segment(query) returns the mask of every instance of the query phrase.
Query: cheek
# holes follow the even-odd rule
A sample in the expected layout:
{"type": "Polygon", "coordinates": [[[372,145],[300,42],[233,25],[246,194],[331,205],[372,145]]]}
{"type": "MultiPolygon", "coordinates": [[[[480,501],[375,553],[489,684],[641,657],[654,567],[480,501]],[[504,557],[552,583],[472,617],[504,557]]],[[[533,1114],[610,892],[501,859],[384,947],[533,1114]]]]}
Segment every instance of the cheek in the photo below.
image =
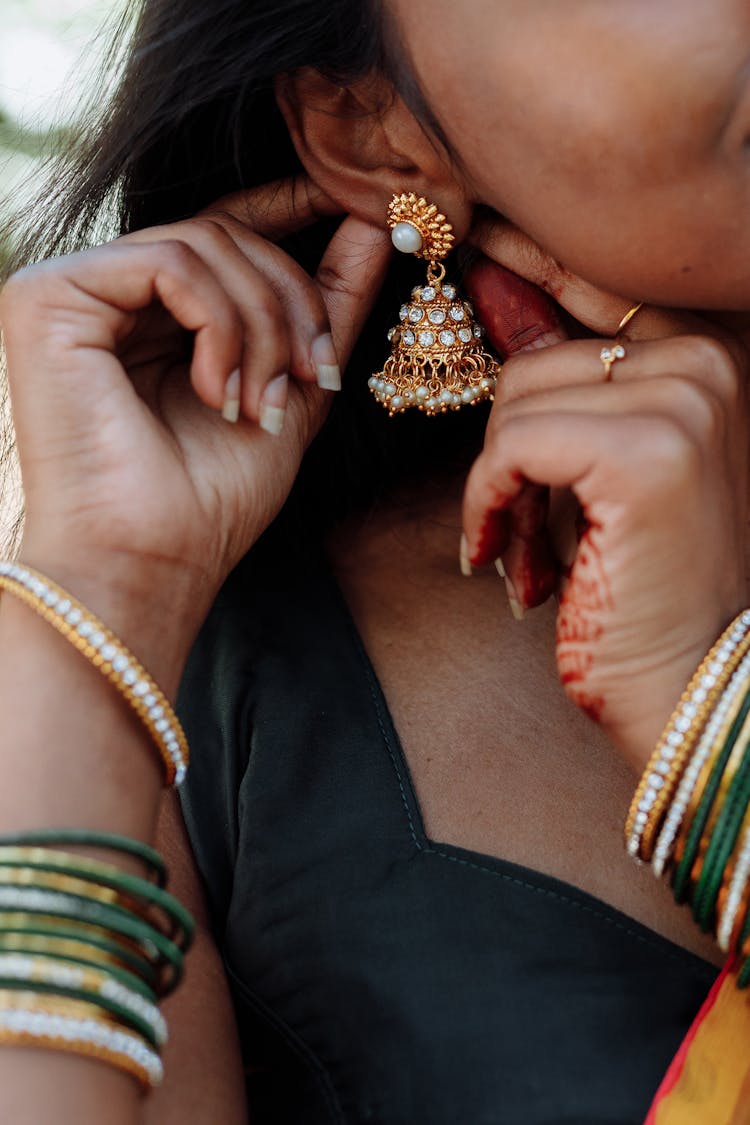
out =
{"type": "Polygon", "coordinates": [[[616,34],[607,27],[575,26],[569,14],[551,13],[545,35],[540,35],[539,7],[533,17],[516,8],[513,42],[498,30],[476,40],[483,44],[470,67],[460,55],[444,52],[425,61],[423,84],[460,164],[472,197],[507,216],[573,272],[608,290],[658,303],[731,308],[750,308],[750,279],[746,265],[750,251],[746,217],[750,200],[750,168],[742,176],[719,158],[719,140],[726,117],[730,76],[737,73],[736,61],[717,50],[697,51],[694,30],[682,19],[684,44],[643,24],[628,38],[617,20],[616,34]],[[674,67],[675,55],[682,50],[690,65],[674,67]]]}
{"type": "Polygon", "coordinates": [[[637,299],[694,307],[750,308],[749,234],[750,168],[743,175],[720,160],[711,145],[696,146],[694,136],[684,136],[682,124],[666,127],[648,108],[634,121],[634,106],[606,105],[602,98],[594,115],[584,107],[561,116],[559,106],[536,100],[533,112],[507,114],[478,131],[467,123],[454,142],[474,197],[505,215],[569,269],[597,286],[637,299]],[[606,124],[602,124],[601,113],[609,108],[606,124]]]}

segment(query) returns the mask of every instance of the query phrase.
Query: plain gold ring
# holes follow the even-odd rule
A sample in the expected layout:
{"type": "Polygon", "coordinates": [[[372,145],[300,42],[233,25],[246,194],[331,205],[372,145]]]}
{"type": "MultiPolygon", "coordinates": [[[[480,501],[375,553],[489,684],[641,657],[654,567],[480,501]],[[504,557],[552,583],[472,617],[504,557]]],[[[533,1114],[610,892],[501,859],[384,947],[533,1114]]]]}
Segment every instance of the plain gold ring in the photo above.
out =
{"type": "Polygon", "coordinates": [[[615,338],[619,337],[624,330],[631,322],[637,314],[644,306],[644,302],[640,302],[629,310],[622,319],[615,333],[615,338]]]}

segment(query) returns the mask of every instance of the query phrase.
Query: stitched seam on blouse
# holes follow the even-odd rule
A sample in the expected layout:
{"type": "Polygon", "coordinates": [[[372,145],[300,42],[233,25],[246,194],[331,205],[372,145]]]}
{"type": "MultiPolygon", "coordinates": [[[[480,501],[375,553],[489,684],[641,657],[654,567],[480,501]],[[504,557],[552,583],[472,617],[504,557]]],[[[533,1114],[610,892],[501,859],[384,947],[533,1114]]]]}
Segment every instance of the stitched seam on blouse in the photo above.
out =
{"type": "Polygon", "coordinates": [[[247,984],[232,968],[227,958],[223,957],[229,973],[249,1003],[261,1017],[275,1029],[290,1049],[312,1073],[314,1080],[322,1095],[326,1105],[337,1125],[346,1125],[346,1120],[329,1072],[312,1049],[297,1032],[264,1003],[247,984]]]}
{"type": "Polygon", "coordinates": [[[414,844],[418,851],[423,851],[424,847],[417,835],[402,776],[395,753],[385,725],[382,706],[373,672],[365,653],[362,643],[352,621],[350,628],[367,679],[369,691],[374,705],[377,722],[391,762],[397,780],[402,802],[408,822],[410,833],[414,844]]]}
{"type": "MultiPolygon", "coordinates": [[[[531,883],[502,871],[442,850],[425,835],[426,847],[417,835],[397,757],[384,722],[383,707],[372,667],[366,655],[363,644],[351,617],[348,624],[367,678],[368,686],[375,710],[378,725],[396,776],[412,839],[418,851],[470,868],[543,896],[551,898],[570,908],[576,909],[601,921],[684,967],[691,957],[697,957],[688,950],[679,952],[665,948],[660,941],[638,932],[612,916],[559,891],[531,883]]],[[[702,973],[703,967],[699,965],[689,966],[695,973],[702,973]]],[[[706,972],[711,973],[712,967],[707,965],[706,972]]]]}
{"type": "MultiPolygon", "coordinates": [[[[425,853],[456,863],[498,878],[509,883],[556,900],[564,905],[581,911],[617,929],[666,957],[684,966],[685,960],[695,956],[686,950],[682,953],[664,948],[661,943],[631,928],[612,916],[574,898],[551,888],[536,885],[509,874],[471,860],[445,852],[434,846],[423,849],[425,853]]],[[[697,965],[692,967],[699,973],[703,971],[703,966],[697,965]]],[[[707,965],[705,971],[710,975],[714,967],[707,965]]]]}

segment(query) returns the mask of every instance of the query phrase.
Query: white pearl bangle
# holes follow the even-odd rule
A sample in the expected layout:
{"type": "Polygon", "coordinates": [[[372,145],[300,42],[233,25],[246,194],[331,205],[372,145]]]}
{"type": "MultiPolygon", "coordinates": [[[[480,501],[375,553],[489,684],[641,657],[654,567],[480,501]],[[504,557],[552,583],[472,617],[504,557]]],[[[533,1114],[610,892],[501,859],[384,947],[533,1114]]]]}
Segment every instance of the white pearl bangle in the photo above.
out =
{"type": "Polygon", "coordinates": [[[183,729],[168,699],[136,658],[102,622],[52,580],[27,567],[10,562],[0,561],[0,586],[21,600],[47,621],[96,667],[126,700],[145,726],[159,751],[165,770],[165,784],[179,786],[186,776],[189,759],[189,749],[183,729]]]}
{"type": "Polygon", "coordinates": [[[164,1073],[162,1062],[157,1053],[135,1034],[110,1027],[96,1020],[77,1018],[19,1007],[0,1010],[0,1043],[49,1047],[86,1056],[97,1057],[135,1076],[146,1087],[156,1087],[162,1082],[164,1073]]]}

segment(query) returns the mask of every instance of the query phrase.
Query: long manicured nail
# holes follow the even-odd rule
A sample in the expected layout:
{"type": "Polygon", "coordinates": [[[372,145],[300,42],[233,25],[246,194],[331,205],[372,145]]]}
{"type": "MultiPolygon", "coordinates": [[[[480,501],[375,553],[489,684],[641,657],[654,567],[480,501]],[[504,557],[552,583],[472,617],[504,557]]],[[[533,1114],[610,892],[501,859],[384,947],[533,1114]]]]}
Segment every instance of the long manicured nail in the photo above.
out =
{"type": "Polygon", "coordinates": [[[285,373],[271,380],[265,389],[260,404],[260,418],[259,423],[262,429],[274,436],[278,436],[281,432],[285,418],[288,395],[288,377],[285,373]]]}
{"type": "Polygon", "coordinates": [[[495,562],[495,566],[500,576],[504,581],[512,614],[515,620],[520,621],[525,618],[525,609],[517,597],[517,593],[513,584],[506,572],[501,559],[498,558],[495,562]]]}
{"type": "Polygon", "coordinates": [[[224,400],[222,410],[222,416],[227,422],[234,423],[238,422],[240,411],[241,375],[239,368],[232,372],[227,381],[225,389],[224,400]]]}
{"type": "Polygon", "coordinates": [[[318,385],[323,389],[331,391],[339,391],[341,387],[341,374],[338,360],[331,335],[327,333],[318,337],[313,343],[311,351],[312,361],[315,368],[318,385]]]}
{"type": "Polygon", "coordinates": [[[466,535],[462,533],[460,543],[460,550],[459,557],[461,574],[465,577],[472,577],[473,573],[472,565],[469,557],[468,542],[466,535]]]}

